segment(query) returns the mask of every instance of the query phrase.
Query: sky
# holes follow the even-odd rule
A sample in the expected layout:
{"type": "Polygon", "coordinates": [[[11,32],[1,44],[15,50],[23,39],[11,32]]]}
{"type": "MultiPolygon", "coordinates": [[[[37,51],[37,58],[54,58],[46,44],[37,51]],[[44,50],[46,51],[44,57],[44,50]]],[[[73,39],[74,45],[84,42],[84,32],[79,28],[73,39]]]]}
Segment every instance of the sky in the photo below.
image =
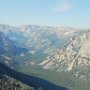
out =
{"type": "Polygon", "coordinates": [[[40,25],[57,26],[63,26],[80,27],[90,27],[90,0],[0,0],[0,22],[1,24],[18,25],[28,24],[35,25],[40,25]]]}

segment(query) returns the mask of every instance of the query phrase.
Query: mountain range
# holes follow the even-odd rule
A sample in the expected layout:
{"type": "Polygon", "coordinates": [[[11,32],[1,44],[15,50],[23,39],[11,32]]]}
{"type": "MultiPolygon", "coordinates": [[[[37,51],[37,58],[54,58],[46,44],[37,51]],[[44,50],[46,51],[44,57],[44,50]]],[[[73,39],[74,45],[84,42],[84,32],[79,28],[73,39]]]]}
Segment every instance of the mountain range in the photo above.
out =
{"type": "Polygon", "coordinates": [[[82,29],[70,27],[53,27],[49,26],[31,25],[12,26],[6,25],[2,25],[1,23],[0,28],[0,56],[4,58],[5,59],[1,60],[0,61],[7,65],[13,69],[23,73],[36,76],[50,81],[51,82],[55,83],[55,84],[64,86],[70,89],[71,90],[89,90],[90,88],[89,84],[90,82],[90,29],[82,29]],[[77,84],[80,82],[81,82],[79,85],[77,84]],[[56,76],[57,74],[57,78],[56,76]]]}

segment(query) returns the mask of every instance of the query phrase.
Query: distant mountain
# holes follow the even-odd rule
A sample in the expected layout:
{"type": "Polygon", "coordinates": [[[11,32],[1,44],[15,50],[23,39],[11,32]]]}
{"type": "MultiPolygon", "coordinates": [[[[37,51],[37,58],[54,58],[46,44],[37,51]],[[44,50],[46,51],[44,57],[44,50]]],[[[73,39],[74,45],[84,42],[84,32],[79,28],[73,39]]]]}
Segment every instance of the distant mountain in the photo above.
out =
{"type": "Polygon", "coordinates": [[[23,47],[28,48],[30,49],[30,53],[34,52],[32,53],[34,53],[38,51],[39,50],[43,50],[44,52],[45,53],[49,53],[49,55],[52,51],[53,50],[54,50],[59,47],[64,43],[66,42],[68,38],[72,36],[74,32],[76,32],[78,29],[67,27],[69,28],[63,27],[52,27],[46,26],[30,25],[25,25],[17,27],[13,27],[6,25],[0,25],[0,31],[2,32],[12,40],[18,43],[15,45],[23,47]],[[52,50],[47,50],[50,48],[52,50]]]}
{"type": "MultiPolygon", "coordinates": [[[[2,25],[1,23],[0,27],[0,31],[11,40],[16,44],[13,45],[17,47],[12,47],[14,48],[18,47],[19,48],[25,48],[29,50],[27,56],[29,53],[28,59],[29,58],[29,59],[33,59],[36,61],[36,59],[39,63],[39,61],[42,62],[39,60],[44,60],[44,56],[45,57],[49,55],[54,52],[64,44],[67,42],[68,38],[70,38],[73,34],[74,32],[78,31],[78,29],[69,27],[53,27],[47,26],[31,25],[24,25],[16,27],[11,26],[7,25],[2,25]],[[31,56],[30,58],[29,57],[30,56],[31,56]]],[[[20,52],[21,51],[17,51],[20,49],[14,49],[14,52],[16,55],[15,51],[16,50],[16,52],[20,52]]]]}
{"type": "Polygon", "coordinates": [[[17,42],[14,41],[9,38],[11,37],[9,37],[2,32],[0,32],[0,54],[4,54],[9,52],[10,54],[14,55],[18,55],[22,53],[24,53],[28,51],[29,50],[25,48],[21,48],[16,46],[17,42]]]}
{"type": "Polygon", "coordinates": [[[13,66],[13,64],[17,64],[19,62],[15,61],[15,56],[18,56],[16,55],[21,56],[19,55],[24,54],[28,52],[28,49],[26,48],[16,46],[17,42],[14,41],[9,38],[5,33],[1,32],[0,33],[0,56],[4,58],[6,58],[6,62],[5,60],[0,60],[2,62],[4,62],[9,65],[10,63],[10,66],[13,66]],[[12,60],[13,58],[13,62],[12,60]]]}

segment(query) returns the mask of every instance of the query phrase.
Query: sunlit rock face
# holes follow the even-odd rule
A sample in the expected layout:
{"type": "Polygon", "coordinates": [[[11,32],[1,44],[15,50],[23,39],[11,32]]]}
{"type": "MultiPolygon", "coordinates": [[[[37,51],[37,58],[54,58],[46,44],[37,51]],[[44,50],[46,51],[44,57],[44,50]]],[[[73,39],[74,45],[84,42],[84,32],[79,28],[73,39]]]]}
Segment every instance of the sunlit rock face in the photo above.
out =
{"type": "Polygon", "coordinates": [[[54,69],[58,71],[56,72],[66,71],[64,72],[69,71],[67,72],[71,71],[75,71],[74,72],[76,76],[83,75],[83,77],[88,76],[90,75],[89,70],[90,72],[90,31],[88,30],[80,30],[76,32],[75,32],[62,47],[53,54],[50,56],[49,56],[41,63],[39,64],[45,69],[54,69]]]}

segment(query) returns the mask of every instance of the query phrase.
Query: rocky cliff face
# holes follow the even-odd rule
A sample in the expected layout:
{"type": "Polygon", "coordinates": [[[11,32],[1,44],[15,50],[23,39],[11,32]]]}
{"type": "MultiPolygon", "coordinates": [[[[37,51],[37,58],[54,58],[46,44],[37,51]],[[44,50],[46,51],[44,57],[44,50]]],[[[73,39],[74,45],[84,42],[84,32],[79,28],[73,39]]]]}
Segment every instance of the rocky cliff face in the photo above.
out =
{"type": "Polygon", "coordinates": [[[80,30],[82,31],[78,31],[74,33],[72,37],[70,37],[66,43],[53,54],[52,55],[47,57],[46,60],[45,60],[41,63],[39,64],[45,69],[54,69],[58,71],[56,72],[66,71],[64,72],[74,71],[76,77],[84,78],[85,77],[90,76],[90,72],[89,74],[90,68],[90,31],[88,30],[80,30]]]}
{"type": "MultiPolygon", "coordinates": [[[[6,25],[0,25],[0,52],[2,57],[10,59],[10,58],[16,59],[13,61],[18,64],[17,66],[21,65],[24,66],[33,66],[38,67],[39,65],[41,69],[42,68],[46,70],[51,70],[59,72],[73,72],[75,77],[83,78],[88,77],[90,76],[90,55],[90,29],[80,29],[68,27],[53,27],[47,26],[29,25],[25,25],[17,27],[14,27],[6,25]]],[[[8,63],[7,61],[4,62],[8,63]]],[[[10,60],[8,61],[11,62],[10,60]]]]}

